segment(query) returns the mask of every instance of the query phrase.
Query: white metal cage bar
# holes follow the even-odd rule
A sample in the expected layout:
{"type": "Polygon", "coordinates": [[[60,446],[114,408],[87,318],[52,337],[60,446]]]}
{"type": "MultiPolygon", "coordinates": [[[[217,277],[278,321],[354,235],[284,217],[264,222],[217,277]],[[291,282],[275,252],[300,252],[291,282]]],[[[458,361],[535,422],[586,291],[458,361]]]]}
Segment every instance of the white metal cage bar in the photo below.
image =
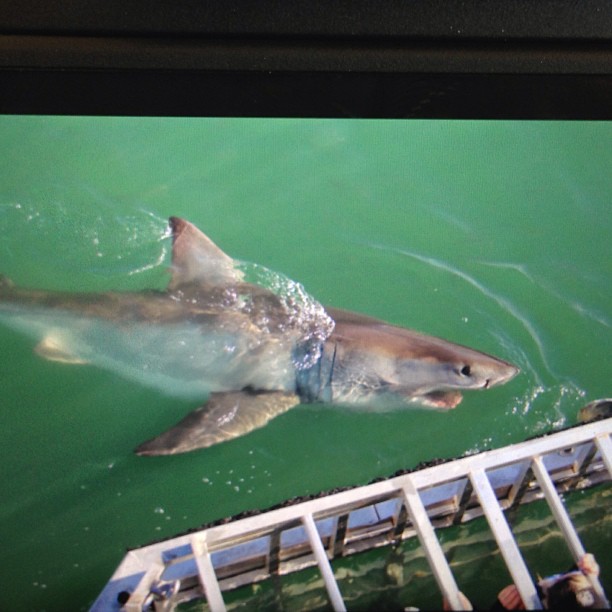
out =
{"type": "Polygon", "coordinates": [[[541,604],[537,595],[536,589],[509,526],[499,505],[497,498],[483,469],[478,469],[470,472],[470,479],[505,562],[514,582],[518,589],[522,599],[528,609],[541,609],[541,604]]]}
{"type": "Polygon", "coordinates": [[[607,470],[612,478],[612,442],[610,439],[610,434],[608,433],[596,436],[595,442],[601,454],[607,470]]]}
{"type": "Polygon", "coordinates": [[[612,418],[561,431],[539,438],[444,463],[370,484],[290,505],[160,542],[129,552],[91,609],[96,612],[121,609],[116,596],[130,595],[124,610],[141,610],[149,592],[160,583],[172,579],[180,584],[179,592],[162,609],[171,609],[171,603],[205,596],[214,612],[225,610],[222,591],[265,579],[274,574],[284,574],[317,564],[321,570],[332,605],[337,611],[345,608],[329,560],[417,535],[442,594],[453,608],[461,609],[458,586],[435,533],[436,528],[465,522],[483,514],[487,519],[509,571],[528,607],[539,608],[536,590],[502,510],[545,497],[575,558],[584,552],[570,518],[556,491],[589,486],[612,479],[612,418]]]}
{"type": "MultiPolygon", "coordinates": [[[[576,563],[583,557],[586,552],[574,527],[562,501],[558,494],[541,456],[535,456],[532,463],[533,470],[555,519],[573,556],[576,563]]],[[[600,602],[605,602],[607,608],[607,599],[598,577],[588,574],[588,578],[600,602]]]]}
{"type": "Polygon", "coordinates": [[[442,549],[418,492],[409,478],[403,487],[405,503],[411,520],[416,530],[420,543],[424,550],[429,564],[441,592],[453,610],[464,610],[457,585],[442,549]]]}
{"type": "Polygon", "coordinates": [[[197,534],[191,537],[191,546],[198,571],[199,580],[209,605],[211,612],[225,612],[225,605],[209,552],[199,536],[197,534]]]}
{"type": "Polygon", "coordinates": [[[336,612],[345,612],[346,608],[339,588],[334,576],[331,566],[315,524],[312,514],[307,514],[302,517],[302,522],[306,531],[314,554],[323,577],[324,582],[333,607],[336,612]]]}
{"type": "Polygon", "coordinates": [[[159,576],[163,570],[163,564],[159,563],[152,563],[148,569],[144,574],[137,587],[131,595],[129,600],[125,606],[125,612],[141,612],[147,599],[150,595],[150,586],[159,576]]]}

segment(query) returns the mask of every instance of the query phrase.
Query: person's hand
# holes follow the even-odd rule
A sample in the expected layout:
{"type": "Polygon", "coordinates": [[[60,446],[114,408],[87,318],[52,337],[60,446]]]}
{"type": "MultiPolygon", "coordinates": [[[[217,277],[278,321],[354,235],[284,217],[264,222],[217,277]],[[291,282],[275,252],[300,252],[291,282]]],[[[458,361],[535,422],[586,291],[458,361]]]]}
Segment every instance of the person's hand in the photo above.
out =
{"type": "Polygon", "coordinates": [[[586,575],[599,576],[599,567],[594,557],[591,553],[587,553],[582,556],[578,563],[579,569],[586,575]]]}
{"type": "Polygon", "coordinates": [[[517,587],[513,584],[507,586],[499,592],[498,599],[504,608],[508,610],[524,610],[525,608],[517,587]]]}

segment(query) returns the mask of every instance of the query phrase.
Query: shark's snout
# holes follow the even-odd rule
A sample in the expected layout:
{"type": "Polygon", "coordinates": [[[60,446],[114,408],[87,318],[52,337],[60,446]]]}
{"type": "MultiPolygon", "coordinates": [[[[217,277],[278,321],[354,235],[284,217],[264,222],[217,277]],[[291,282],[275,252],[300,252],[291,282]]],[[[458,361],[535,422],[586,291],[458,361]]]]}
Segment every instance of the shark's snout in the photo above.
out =
{"type": "Polygon", "coordinates": [[[503,385],[508,382],[520,373],[520,369],[512,364],[504,363],[503,367],[500,367],[494,376],[487,378],[483,387],[485,389],[495,386],[503,385]]]}

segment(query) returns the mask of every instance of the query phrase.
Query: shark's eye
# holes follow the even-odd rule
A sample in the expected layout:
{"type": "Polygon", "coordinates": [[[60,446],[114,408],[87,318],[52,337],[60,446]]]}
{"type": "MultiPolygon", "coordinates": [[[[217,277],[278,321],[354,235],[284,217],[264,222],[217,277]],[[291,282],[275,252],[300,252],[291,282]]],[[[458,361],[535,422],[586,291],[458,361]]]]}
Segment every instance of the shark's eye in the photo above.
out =
{"type": "Polygon", "coordinates": [[[469,365],[465,365],[461,368],[460,372],[462,375],[467,376],[469,377],[471,374],[471,369],[469,365]]]}

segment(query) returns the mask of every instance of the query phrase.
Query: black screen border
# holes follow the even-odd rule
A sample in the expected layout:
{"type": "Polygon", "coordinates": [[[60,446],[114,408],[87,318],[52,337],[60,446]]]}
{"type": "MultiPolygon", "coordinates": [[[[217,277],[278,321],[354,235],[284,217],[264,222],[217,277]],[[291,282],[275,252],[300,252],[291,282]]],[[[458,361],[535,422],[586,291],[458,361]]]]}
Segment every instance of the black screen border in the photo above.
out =
{"type": "Polygon", "coordinates": [[[246,0],[190,1],[170,5],[163,0],[110,0],[102,5],[72,1],[42,3],[26,0],[24,4],[0,3],[0,114],[251,117],[447,118],[466,119],[612,119],[612,2],[597,0],[570,3],[559,0],[487,2],[449,0],[372,2],[364,0],[302,3],[262,0],[254,5],[246,0]]]}

